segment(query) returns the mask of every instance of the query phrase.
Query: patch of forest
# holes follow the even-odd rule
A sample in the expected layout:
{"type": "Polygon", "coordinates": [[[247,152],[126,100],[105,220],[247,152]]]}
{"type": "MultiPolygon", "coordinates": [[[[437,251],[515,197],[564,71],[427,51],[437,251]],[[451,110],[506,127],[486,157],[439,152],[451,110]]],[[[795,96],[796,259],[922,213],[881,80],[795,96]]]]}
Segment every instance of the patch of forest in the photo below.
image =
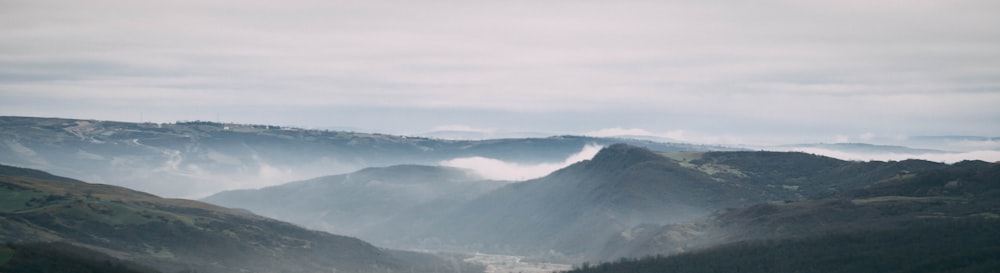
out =
{"type": "Polygon", "coordinates": [[[585,263],[568,273],[610,273],[627,272],[631,273],[656,272],[694,273],[721,272],[771,273],[782,272],[850,272],[859,273],[912,272],[953,272],[958,273],[995,272],[1000,266],[1000,219],[968,219],[964,220],[928,220],[900,230],[862,231],[836,233],[805,237],[754,241],[744,241],[672,256],[653,256],[635,259],[624,258],[617,261],[593,265],[585,263]]]}

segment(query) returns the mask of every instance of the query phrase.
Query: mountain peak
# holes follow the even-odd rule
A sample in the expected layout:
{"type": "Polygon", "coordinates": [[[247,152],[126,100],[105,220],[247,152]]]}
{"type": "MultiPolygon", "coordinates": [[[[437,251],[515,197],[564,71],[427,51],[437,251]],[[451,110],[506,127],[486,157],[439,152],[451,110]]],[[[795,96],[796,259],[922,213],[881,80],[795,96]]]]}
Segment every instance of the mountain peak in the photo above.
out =
{"type": "Polygon", "coordinates": [[[604,148],[596,154],[592,160],[593,164],[604,166],[610,166],[619,167],[628,166],[642,162],[662,159],[663,157],[645,148],[619,143],[604,148]]]}

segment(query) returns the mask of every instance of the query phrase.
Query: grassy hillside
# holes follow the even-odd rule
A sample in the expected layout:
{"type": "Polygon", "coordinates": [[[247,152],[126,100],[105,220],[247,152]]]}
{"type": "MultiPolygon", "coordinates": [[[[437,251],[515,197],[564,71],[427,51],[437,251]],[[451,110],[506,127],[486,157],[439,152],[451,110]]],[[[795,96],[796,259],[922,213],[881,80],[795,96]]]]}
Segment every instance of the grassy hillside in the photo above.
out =
{"type": "Polygon", "coordinates": [[[438,166],[398,165],[389,167],[369,168],[354,173],[322,177],[259,189],[227,191],[207,197],[204,201],[229,207],[245,208],[259,214],[334,233],[355,236],[385,245],[414,229],[426,226],[428,222],[480,195],[502,186],[505,182],[483,180],[466,170],[438,166]]]}
{"type": "MultiPolygon", "coordinates": [[[[190,270],[201,272],[314,272],[335,269],[341,272],[363,272],[387,270],[425,272],[457,267],[458,263],[423,254],[407,254],[404,259],[357,239],[308,230],[286,223],[254,215],[244,211],[229,209],[195,201],[176,199],[165,199],[119,187],[72,181],[56,181],[41,179],[37,175],[19,176],[25,172],[12,168],[3,168],[9,172],[0,173],[0,234],[0,241],[20,243],[41,242],[64,242],[85,247],[118,258],[167,272],[190,270]]],[[[463,266],[465,270],[476,272],[482,268],[463,266]]]]}

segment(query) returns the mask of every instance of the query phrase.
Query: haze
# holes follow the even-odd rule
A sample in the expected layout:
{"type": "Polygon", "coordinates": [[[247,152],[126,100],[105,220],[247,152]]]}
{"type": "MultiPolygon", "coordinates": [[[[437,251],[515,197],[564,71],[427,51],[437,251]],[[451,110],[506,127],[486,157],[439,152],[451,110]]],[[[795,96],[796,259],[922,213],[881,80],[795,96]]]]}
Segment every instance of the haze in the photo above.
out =
{"type": "Polygon", "coordinates": [[[475,138],[562,134],[637,135],[698,143],[761,144],[816,142],[888,142],[918,135],[1000,135],[1000,22],[1000,1],[839,1],[822,3],[794,1],[430,1],[187,1],[151,2],[119,1],[0,1],[0,115],[45,116],[131,121],[173,122],[184,119],[342,129],[412,135],[455,130],[475,138]]]}

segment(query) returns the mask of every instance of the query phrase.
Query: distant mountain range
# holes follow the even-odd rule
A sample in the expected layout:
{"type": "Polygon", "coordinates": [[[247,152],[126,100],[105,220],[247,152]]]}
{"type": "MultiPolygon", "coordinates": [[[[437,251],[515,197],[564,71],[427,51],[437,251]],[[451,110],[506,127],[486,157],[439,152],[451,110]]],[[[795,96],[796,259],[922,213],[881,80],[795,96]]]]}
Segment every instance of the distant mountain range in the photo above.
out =
{"type": "Polygon", "coordinates": [[[171,197],[201,197],[224,190],[263,187],[290,181],[351,172],[370,167],[382,167],[404,164],[436,165],[445,160],[467,157],[484,157],[523,165],[560,162],[589,145],[608,145],[621,142],[662,151],[727,149],[722,147],[661,143],[637,140],[567,136],[486,140],[448,140],[336,131],[299,129],[278,126],[235,124],[195,121],[165,124],[6,116],[0,118],[0,163],[44,170],[60,175],[80,178],[89,181],[118,185],[171,197]]]}
{"type": "Polygon", "coordinates": [[[55,176],[39,171],[0,165],[0,241],[16,244],[0,249],[0,269],[20,271],[43,263],[50,265],[39,269],[65,266],[70,269],[115,264],[132,264],[165,272],[380,272],[388,271],[407,272],[481,272],[483,268],[453,259],[447,260],[432,255],[382,249],[357,239],[304,229],[294,225],[258,216],[245,211],[225,208],[190,200],[161,198],[148,194],[110,185],[92,184],[55,176]],[[31,245],[45,242],[53,242],[72,245],[82,249],[63,252],[54,250],[63,248],[31,245]],[[96,256],[87,252],[103,253],[96,256]]]}

